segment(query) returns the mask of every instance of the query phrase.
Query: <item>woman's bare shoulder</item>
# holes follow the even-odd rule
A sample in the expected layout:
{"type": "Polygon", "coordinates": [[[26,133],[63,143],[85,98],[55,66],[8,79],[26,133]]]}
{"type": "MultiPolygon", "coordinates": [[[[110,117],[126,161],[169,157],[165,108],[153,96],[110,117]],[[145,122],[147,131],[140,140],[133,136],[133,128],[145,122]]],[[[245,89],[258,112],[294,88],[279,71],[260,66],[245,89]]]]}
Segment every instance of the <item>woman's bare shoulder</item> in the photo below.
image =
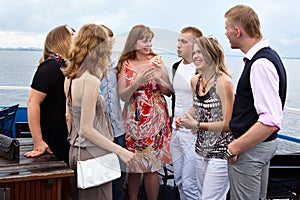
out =
{"type": "Polygon", "coordinates": [[[219,78],[223,83],[232,84],[232,78],[227,74],[223,72],[219,72],[218,78],[219,76],[219,78]]]}

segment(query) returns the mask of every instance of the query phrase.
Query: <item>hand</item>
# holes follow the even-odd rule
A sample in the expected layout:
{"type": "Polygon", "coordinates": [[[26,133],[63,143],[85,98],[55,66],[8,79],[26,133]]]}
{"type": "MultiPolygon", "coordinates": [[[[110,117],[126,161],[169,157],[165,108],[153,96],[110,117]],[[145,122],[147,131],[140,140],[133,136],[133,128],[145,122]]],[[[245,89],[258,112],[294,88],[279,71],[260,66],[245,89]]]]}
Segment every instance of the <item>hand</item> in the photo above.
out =
{"type": "Polygon", "coordinates": [[[187,112],[181,119],[181,125],[188,129],[196,129],[197,125],[198,122],[189,114],[187,112]]]}
{"type": "Polygon", "coordinates": [[[176,118],[175,122],[176,126],[176,130],[178,130],[181,126],[181,117],[177,117],[179,118],[176,118]]]}
{"type": "Polygon", "coordinates": [[[227,159],[229,164],[233,164],[237,162],[237,160],[238,156],[236,155],[232,157],[227,157],[227,159]]]}
{"type": "Polygon", "coordinates": [[[150,66],[154,71],[153,75],[154,79],[158,82],[161,81],[162,73],[162,67],[160,63],[156,60],[152,61],[152,62],[150,66]]]}
{"type": "Polygon", "coordinates": [[[233,152],[232,145],[234,142],[232,142],[227,146],[226,155],[227,159],[229,164],[233,164],[237,162],[238,156],[234,150],[233,152]]]}
{"type": "Polygon", "coordinates": [[[124,148],[123,148],[117,153],[119,157],[126,165],[128,167],[134,162],[135,158],[135,154],[131,152],[124,148]]]}
{"type": "Polygon", "coordinates": [[[23,155],[26,157],[37,157],[42,155],[46,152],[50,154],[54,154],[53,153],[47,144],[43,141],[42,142],[36,143],[34,145],[34,150],[27,152],[23,155]]]}
{"type": "Polygon", "coordinates": [[[150,68],[148,67],[146,68],[142,71],[138,73],[134,81],[135,87],[137,88],[141,86],[142,84],[147,83],[152,79],[154,78],[154,70],[150,67],[150,68]]]}

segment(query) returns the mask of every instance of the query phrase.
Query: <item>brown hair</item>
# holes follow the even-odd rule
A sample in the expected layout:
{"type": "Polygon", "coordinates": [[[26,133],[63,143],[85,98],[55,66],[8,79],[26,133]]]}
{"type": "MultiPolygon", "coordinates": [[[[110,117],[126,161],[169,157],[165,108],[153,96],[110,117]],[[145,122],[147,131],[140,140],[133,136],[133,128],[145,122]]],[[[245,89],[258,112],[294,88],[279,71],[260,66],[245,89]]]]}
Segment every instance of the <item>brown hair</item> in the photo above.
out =
{"type": "Polygon", "coordinates": [[[40,63],[48,59],[51,55],[56,53],[62,56],[66,59],[68,59],[68,54],[72,40],[71,34],[67,28],[67,25],[62,25],[57,27],[52,30],[47,34],[46,39],[44,44],[44,48],[43,55],[40,60],[40,63]]]}
{"type": "Polygon", "coordinates": [[[114,35],[112,30],[108,27],[102,24],[100,25],[105,28],[107,30],[108,34],[109,37],[113,37],[114,35]]]}
{"type": "Polygon", "coordinates": [[[259,18],[257,14],[251,7],[244,5],[236,5],[227,11],[224,16],[227,18],[230,23],[234,26],[238,25],[242,27],[249,36],[253,38],[255,37],[260,38],[262,38],[262,34],[261,31],[259,18]]]}
{"type": "Polygon", "coordinates": [[[203,37],[196,38],[194,42],[194,45],[198,45],[205,60],[209,63],[215,66],[215,72],[221,71],[230,76],[230,75],[227,68],[225,64],[225,60],[224,53],[222,46],[219,43],[217,39],[213,36],[207,36],[209,37],[201,36],[203,37]]]}
{"type": "MultiPolygon", "coordinates": [[[[132,60],[136,58],[136,51],[135,46],[137,42],[137,40],[142,39],[145,37],[148,37],[153,38],[154,36],[154,34],[150,28],[144,25],[136,25],[131,29],[129,33],[123,50],[119,58],[118,65],[117,64],[118,70],[118,72],[120,72],[122,68],[122,65],[125,60],[130,59],[132,60]]],[[[151,49],[150,55],[156,55],[151,49]]]]}
{"type": "Polygon", "coordinates": [[[73,42],[70,52],[70,60],[69,58],[70,64],[63,73],[69,78],[73,78],[80,77],[85,71],[89,71],[93,75],[100,78],[99,73],[99,67],[104,77],[107,71],[107,67],[109,63],[109,58],[111,54],[111,47],[109,39],[102,25],[91,24],[87,24],[82,26],[79,31],[76,35],[73,42]]]}
{"type": "Polygon", "coordinates": [[[184,28],[179,32],[184,33],[188,33],[188,32],[190,33],[196,38],[203,36],[203,35],[202,31],[197,28],[192,26],[189,26],[184,28]]]}
{"type": "Polygon", "coordinates": [[[110,48],[112,49],[113,48],[114,40],[114,35],[112,30],[108,27],[102,24],[101,25],[106,31],[109,38],[110,44],[111,45],[110,48]]]}

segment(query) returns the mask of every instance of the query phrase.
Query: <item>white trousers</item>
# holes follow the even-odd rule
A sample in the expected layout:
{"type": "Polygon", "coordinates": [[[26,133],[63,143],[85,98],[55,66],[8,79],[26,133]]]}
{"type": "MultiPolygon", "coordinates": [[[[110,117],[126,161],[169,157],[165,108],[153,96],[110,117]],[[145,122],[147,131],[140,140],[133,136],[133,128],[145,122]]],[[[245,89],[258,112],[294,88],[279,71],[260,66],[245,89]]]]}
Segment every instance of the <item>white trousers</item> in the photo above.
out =
{"type": "Polygon", "coordinates": [[[199,199],[202,200],[226,200],[227,193],[229,189],[229,185],[228,168],[227,160],[222,159],[210,158],[204,158],[200,156],[197,153],[196,158],[196,171],[197,183],[199,194],[199,199]]]}
{"type": "Polygon", "coordinates": [[[198,200],[199,196],[197,188],[197,183],[195,173],[195,157],[196,155],[195,150],[195,146],[196,136],[190,132],[177,130],[173,130],[171,140],[171,152],[173,164],[174,175],[174,179],[179,191],[181,200],[198,200]]]}

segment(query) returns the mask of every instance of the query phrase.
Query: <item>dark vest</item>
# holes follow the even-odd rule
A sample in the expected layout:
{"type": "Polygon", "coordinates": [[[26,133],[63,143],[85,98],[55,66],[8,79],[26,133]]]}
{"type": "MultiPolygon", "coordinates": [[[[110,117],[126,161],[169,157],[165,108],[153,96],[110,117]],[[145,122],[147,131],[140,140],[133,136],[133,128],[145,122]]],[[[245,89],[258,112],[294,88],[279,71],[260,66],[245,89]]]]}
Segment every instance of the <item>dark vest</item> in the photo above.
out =
{"type": "MultiPolygon", "coordinates": [[[[232,118],[230,122],[230,127],[233,133],[235,138],[237,138],[244,134],[250,127],[256,123],[259,117],[254,106],[254,102],[253,95],[251,88],[250,79],[250,73],[252,65],[257,59],[263,58],[267,59],[273,63],[277,71],[279,78],[279,94],[282,104],[283,108],[286,98],[287,85],[286,76],[286,72],[282,62],[278,54],[273,50],[269,46],[258,51],[251,60],[248,60],[245,65],[241,76],[238,82],[235,98],[233,110],[232,118]]],[[[277,137],[277,131],[273,132],[265,141],[271,141],[277,137]]],[[[264,87],[263,85],[260,87],[264,87]]]]}

